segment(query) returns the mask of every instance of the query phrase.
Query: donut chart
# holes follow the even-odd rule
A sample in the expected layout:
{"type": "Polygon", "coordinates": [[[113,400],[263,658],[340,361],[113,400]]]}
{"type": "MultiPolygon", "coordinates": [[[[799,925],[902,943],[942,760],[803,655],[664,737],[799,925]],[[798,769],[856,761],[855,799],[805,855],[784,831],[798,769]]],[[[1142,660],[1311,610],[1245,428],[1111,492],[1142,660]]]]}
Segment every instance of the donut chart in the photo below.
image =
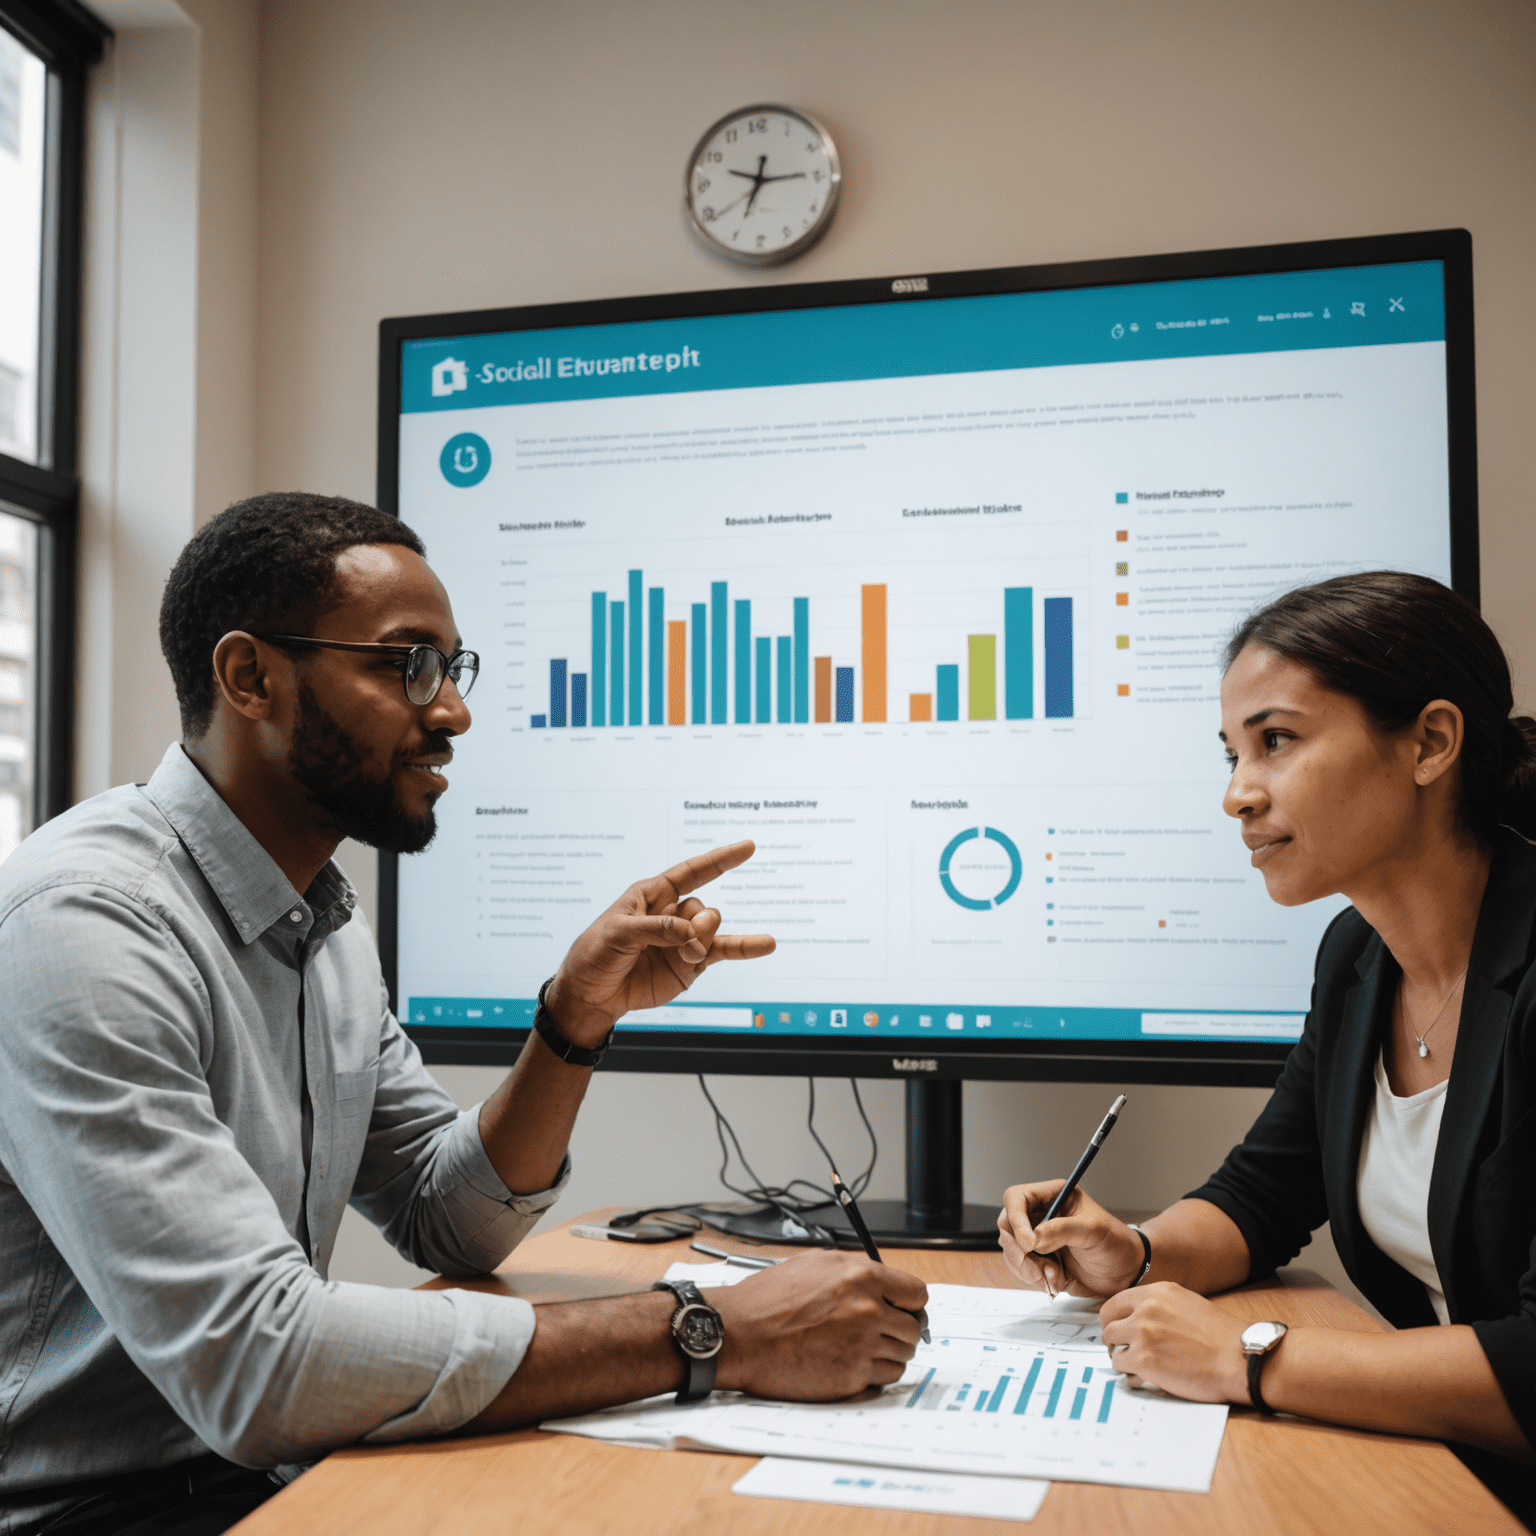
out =
{"type": "Polygon", "coordinates": [[[1007,835],[995,827],[967,828],[955,836],[944,848],[939,863],[939,876],[942,887],[952,901],[969,910],[984,911],[999,907],[1015,893],[1022,879],[1022,860],[1017,847],[1007,835]],[[950,875],[950,863],[955,853],[968,841],[983,837],[994,841],[1007,853],[1010,863],[1009,878],[999,893],[993,898],[972,898],[958,891],[950,875]]]}

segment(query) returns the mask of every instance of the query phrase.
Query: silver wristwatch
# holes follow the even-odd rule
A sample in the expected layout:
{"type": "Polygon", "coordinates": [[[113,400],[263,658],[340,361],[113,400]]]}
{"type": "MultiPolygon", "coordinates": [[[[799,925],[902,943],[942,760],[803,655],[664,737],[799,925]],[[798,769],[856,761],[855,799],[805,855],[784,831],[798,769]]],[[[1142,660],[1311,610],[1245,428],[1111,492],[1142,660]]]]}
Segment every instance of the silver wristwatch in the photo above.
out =
{"type": "Polygon", "coordinates": [[[1242,1347],[1247,1357],[1247,1381],[1252,1405],[1262,1413],[1273,1414],[1262,1395],[1260,1381],[1264,1364],[1288,1331],[1288,1325],[1277,1321],[1268,1320],[1251,1323],[1241,1334],[1242,1347]]]}

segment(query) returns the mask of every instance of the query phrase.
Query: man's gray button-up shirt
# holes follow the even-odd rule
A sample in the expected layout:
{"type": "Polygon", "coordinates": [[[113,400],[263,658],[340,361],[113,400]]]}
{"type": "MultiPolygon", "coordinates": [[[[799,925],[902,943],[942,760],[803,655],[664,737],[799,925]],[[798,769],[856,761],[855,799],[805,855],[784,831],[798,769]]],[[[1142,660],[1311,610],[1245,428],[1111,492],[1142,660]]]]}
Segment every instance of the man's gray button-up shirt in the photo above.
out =
{"type": "Polygon", "coordinates": [[[391,1290],[325,1279],[341,1216],[349,1200],[414,1264],[460,1277],[494,1268],[554,1201],[557,1190],[516,1196],[500,1182],[479,1141],[476,1111],[460,1113],[428,1073],[385,1002],[375,945],[348,883],[332,863],[301,896],[177,745],[147,784],[114,789],[47,823],[0,868],[0,1471],[0,1530],[24,1529],[49,1507],[43,1485],[173,1463],[209,1448],[252,1467],[306,1460],[341,1444],[432,1436],[460,1427],[485,1408],[518,1366],[535,1328],[527,1303],[468,1291],[391,1290]]]}

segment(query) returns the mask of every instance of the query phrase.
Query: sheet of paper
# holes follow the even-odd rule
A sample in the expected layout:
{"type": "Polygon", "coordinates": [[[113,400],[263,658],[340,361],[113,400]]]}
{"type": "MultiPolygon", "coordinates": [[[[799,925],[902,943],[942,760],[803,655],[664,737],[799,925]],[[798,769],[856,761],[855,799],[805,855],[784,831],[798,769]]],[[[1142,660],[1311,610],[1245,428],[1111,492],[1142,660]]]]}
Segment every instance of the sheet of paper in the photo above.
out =
{"type": "Polygon", "coordinates": [[[973,1295],[946,1309],[948,1288],[937,1288],[936,1304],[943,1319],[897,1385],[838,1404],[777,1403],[726,1393],[680,1408],[667,1396],[575,1419],[547,1423],[544,1428],[630,1443],[926,1470],[1082,1481],[1203,1492],[1209,1488],[1227,1417],[1226,1406],[1189,1403],[1154,1392],[1131,1391],[1108,1363],[1092,1308],[1078,1302],[1034,1304],[1009,1312],[1000,1297],[1028,1295],[1003,1291],[993,1300],[973,1295]]]}
{"type": "Polygon", "coordinates": [[[1026,1521],[1034,1518],[1050,1484],[1036,1479],[921,1472],[895,1472],[885,1468],[830,1462],[764,1457],[734,1485],[733,1491],[739,1494],[866,1507],[1026,1521]]]}
{"type": "Polygon", "coordinates": [[[674,1262],[666,1272],[664,1278],[669,1281],[690,1280],[702,1289],[707,1288],[733,1285],[762,1271],[721,1262],[698,1263],[674,1262]]]}

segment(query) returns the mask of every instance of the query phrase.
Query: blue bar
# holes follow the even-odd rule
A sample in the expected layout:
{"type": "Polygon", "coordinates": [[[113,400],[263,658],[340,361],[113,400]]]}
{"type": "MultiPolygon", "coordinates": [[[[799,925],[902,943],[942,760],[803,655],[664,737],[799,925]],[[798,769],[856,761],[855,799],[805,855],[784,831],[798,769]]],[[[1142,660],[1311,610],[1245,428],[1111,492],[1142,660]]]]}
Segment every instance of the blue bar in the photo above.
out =
{"type": "Polygon", "coordinates": [[[1110,1414],[1113,1394],[1115,1386],[1115,1379],[1111,1377],[1106,1380],[1097,1419],[1100,1424],[1108,1421],[1110,1414]]]}
{"type": "Polygon", "coordinates": [[[1044,1357],[1038,1357],[1032,1362],[1012,1411],[1016,1414],[1025,1414],[1031,1397],[1040,1375],[1044,1357]]]}
{"type": "Polygon", "coordinates": [[[643,662],[642,570],[631,570],[628,574],[629,640],[630,649],[629,664],[629,698],[628,721],[633,726],[639,725],[644,719],[642,696],[643,662]]]}
{"type": "Polygon", "coordinates": [[[935,1375],[936,1367],[931,1367],[910,1395],[905,1405],[907,1409],[915,1408],[935,1375]]]}
{"type": "Polygon", "coordinates": [[[935,717],[937,721],[959,721],[959,665],[938,665],[937,670],[937,693],[935,717]]]}
{"type": "Polygon", "coordinates": [[[771,696],[772,692],[771,661],[772,643],[770,637],[757,637],[756,642],[756,723],[772,723],[771,696]]]}
{"type": "Polygon", "coordinates": [[[547,727],[547,716],[544,714],[535,714],[530,717],[530,728],[542,729],[547,727]]]}
{"type": "Polygon", "coordinates": [[[1044,637],[1045,717],[1050,718],[1067,718],[1073,716],[1073,623],[1071,598],[1046,598],[1044,602],[1043,632],[1044,637]]]}
{"type": "Polygon", "coordinates": [[[1006,719],[1031,719],[1033,715],[1033,595],[1031,587],[1005,589],[1004,630],[1004,686],[1006,719]]]}
{"type": "Polygon", "coordinates": [[[571,724],[573,728],[584,728],[587,724],[588,701],[587,690],[588,676],[583,673],[573,673],[570,679],[571,701],[571,724]]]}
{"type": "Polygon", "coordinates": [[[550,664],[550,700],[549,719],[551,728],[558,728],[567,726],[567,659],[551,659],[550,664]]]}
{"type": "Polygon", "coordinates": [[[727,582],[714,582],[711,586],[711,611],[710,632],[711,654],[710,723],[718,725],[727,723],[728,611],[727,582]]]}
{"type": "Polygon", "coordinates": [[[1068,1369],[1063,1365],[1057,1371],[1049,1393],[1044,1413],[1044,1417],[1054,1417],[1068,1369]]]}
{"type": "Polygon", "coordinates": [[[735,600],[735,721],[740,724],[751,723],[751,679],[752,657],[751,634],[751,600],[735,600]]]}
{"type": "Polygon", "coordinates": [[[792,723],[791,703],[792,641],[789,636],[779,636],[777,642],[777,719],[779,723],[792,723]]]}
{"type": "Polygon", "coordinates": [[[611,676],[611,717],[613,726],[625,725],[625,694],[624,690],[625,660],[625,603],[616,600],[610,606],[611,652],[612,667],[611,676]]]}
{"type": "Polygon", "coordinates": [[[665,686],[666,647],[663,588],[650,588],[649,593],[649,724],[661,725],[666,723],[664,690],[665,686]]]}
{"type": "Polygon", "coordinates": [[[809,723],[809,688],[810,656],[808,610],[808,598],[794,598],[794,723],[800,724],[809,723]]]}
{"type": "Polygon", "coordinates": [[[591,636],[592,640],[591,679],[591,723],[595,728],[606,725],[607,600],[605,593],[594,592],[591,597],[591,636]]]}
{"type": "Polygon", "coordinates": [[[691,637],[692,655],[692,723],[698,725],[706,724],[707,671],[707,605],[695,602],[691,605],[692,625],[691,637]]]}
{"type": "Polygon", "coordinates": [[[402,346],[401,411],[407,413],[602,397],[645,395],[1082,364],[1441,341],[1445,336],[1444,271],[1439,260],[1360,267],[1178,280],[942,299],[844,304],[763,313],[725,314],[424,339],[402,346]],[[434,368],[450,357],[466,365],[467,394],[432,395],[434,368]],[[640,367],[641,359],[663,355],[663,367],[640,367]]]}
{"type": "Polygon", "coordinates": [[[1009,1374],[1004,1374],[999,1380],[990,1397],[978,1400],[977,1409],[985,1408],[988,1413],[994,1413],[999,1410],[1007,1388],[1014,1378],[1009,1374]]]}
{"type": "Polygon", "coordinates": [[[1080,1420],[1087,1397],[1087,1387],[1079,1387],[1075,1393],[1072,1407],[1070,1411],[1070,1418],[1074,1420],[1080,1420]]]}
{"type": "Polygon", "coordinates": [[[854,669],[850,667],[837,667],[835,671],[835,720],[839,722],[852,722],[854,715],[854,669]]]}

